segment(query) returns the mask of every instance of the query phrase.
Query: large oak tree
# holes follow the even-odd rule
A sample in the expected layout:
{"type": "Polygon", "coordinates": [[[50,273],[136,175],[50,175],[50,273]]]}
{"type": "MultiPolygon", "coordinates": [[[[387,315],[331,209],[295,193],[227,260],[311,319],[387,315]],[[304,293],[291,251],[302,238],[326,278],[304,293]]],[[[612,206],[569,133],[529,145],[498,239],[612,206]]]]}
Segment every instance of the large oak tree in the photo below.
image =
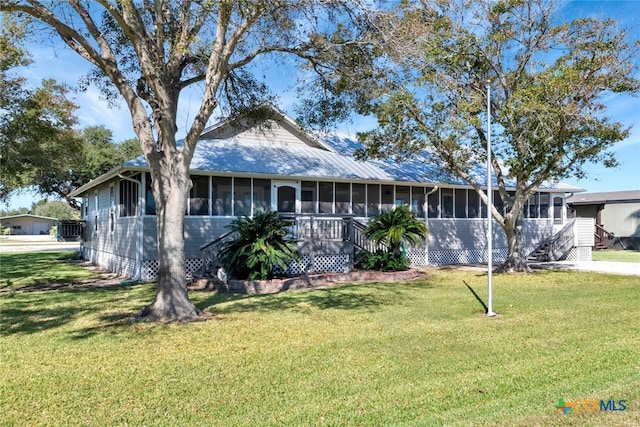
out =
{"type": "Polygon", "coordinates": [[[501,269],[505,271],[528,271],[522,237],[523,209],[527,200],[538,191],[542,184],[573,176],[583,177],[587,163],[601,162],[609,166],[617,164],[608,149],[628,135],[628,130],[607,115],[604,100],[613,94],[636,94],[639,87],[637,71],[638,41],[630,39],[630,32],[610,19],[587,17],[564,22],[557,13],[558,2],[547,0],[424,0],[401,2],[397,7],[372,13],[363,38],[372,46],[373,57],[353,55],[332,59],[338,63],[359,62],[356,74],[345,68],[340,76],[327,79],[334,95],[353,101],[361,113],[374,115],[379,123],[378,129],[359,135],[365,146],[364,155],[405,157],[424,152],[472,185],[486,204],[486,178],[473,173],[478,164],[486,164],[488,83],[491,88],[491,112],[493,157],[491,163],[498,190],[505,207],[504,214],[492,206],[492,216],[505,231],[508,243],[508,256],[501,269]],[[508,193],[507,187],[515,187],[515,194],[508,193]]]}
{"type": "Polygon", "coordinates": [[[140,317],[149,321],[161,320],[186,321],[201,318],[204,314],[190,302],[186,289],[183,226],[187,197],[190,187],[189,168],[199,136],[216,108],[226,105],[231,113],[267,99],[264,85],[252,76],[250,65],[269,54],[291,54],[313,60],[315,41],[328,39],[324,35],[342,22],[343,4],[337,0],[222,0],[218,1],[184,0],[180,1],[150,0],[139,1],[125,0],[66,1],[0,0],[0,11],[26,14],[52,30],[75,52],[95,66],[95,77],[106,83],[103,88],[114,89],[124,101],[131,113],[133,127],[150,167],[153,194],[156,201],[159,273],[156,297],[152,304],[142,310],[140,317]],[[186,133],[183,144],[176,144],[177,125],[176,120],[180,95],[187,88],[199,89],[201,102],[186,133]]]}

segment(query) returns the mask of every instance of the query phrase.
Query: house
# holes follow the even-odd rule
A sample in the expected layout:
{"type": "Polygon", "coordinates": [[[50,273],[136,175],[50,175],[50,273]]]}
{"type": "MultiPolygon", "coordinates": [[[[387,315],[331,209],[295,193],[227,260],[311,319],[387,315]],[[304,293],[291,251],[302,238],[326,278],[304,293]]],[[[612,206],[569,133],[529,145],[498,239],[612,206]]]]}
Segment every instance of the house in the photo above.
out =
{"type": "MultiPolygon", "coordinates": [[[[423,247],[410,250],[408,255],[414,265],[487,262],[486,208],[475,191],[461,179],[448,176],[437,163],[418,156],[401,163],[390,160],[356,161],[351,154],[360,145],[347,135],[337,133],[318,137],[299,128],[294,121],[280,113],[278,117],[260,123],[246,119],[228,121],[207,129],[202,134],[191,164],[192,187],[189,196],[184,228],[186,265],[191,272],[198,272],[206,262],[205,252],[228,231],[224,228],[236,217],[271,208],[296,220],[291,232],[298,240],[303,259],[301,270],[326,271],[344,271],[352,267],[354,248],[366,246],[359,231],[369,218],[396,205],[406,204],[421,218],[425,220],[430,231],[429,241],[423,247]]],[[[155,205],[150,188],[150,177],[146,160],[141,156],[117,167],[74,191],[71,196],[83,198],[82,218],[86,223],[82,252],[84,258],[122,274],[145,280],[154,278],[157,273],[155,205]]],[[[565,194],[581,190],[560,183],[546,185],[528,201],[525,212],[524,236],[527,250],[532,251],[566,225],[565,194]]],[[[496,224],[493,236],[493,260],[500,261],[507,257],[507,244],[503,231],[496,224]]],[[[499,210],[502,205],[497,190],[493,195],[499,210]]],[[[476,173],[486,177],[483,167],[478,166],[476,173]]]]}
{"type": "Polygon", "coordinates": [[[573,217],[580,218],[592,218],[595,222],[596,247],[601,248],[614,247],[620,249],[631,249],[640,250],[640,189],[630,191],[600,192],[575,194],[568,198],[567,202],[573,217]]]}
{"type": "Polygon", "coordinates": [[[16,235],[47,235],[58,219],[49,217],[27,214],[18,215],[0,217],[0,224],[5,233],[16,235]]]}

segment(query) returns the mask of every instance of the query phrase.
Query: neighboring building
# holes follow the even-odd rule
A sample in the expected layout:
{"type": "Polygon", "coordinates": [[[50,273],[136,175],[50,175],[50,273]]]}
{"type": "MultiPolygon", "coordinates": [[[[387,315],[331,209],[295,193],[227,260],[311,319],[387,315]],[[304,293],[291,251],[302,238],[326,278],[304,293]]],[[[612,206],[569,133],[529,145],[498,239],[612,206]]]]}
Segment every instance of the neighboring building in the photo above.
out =
{"type": "Polygon", "coordinates": [[[0,217],[0,223],[3,230],[9,230],[4,233],[15,235],[44,235],[49,234],[49,232],[57,220],[56,218],[47,217],[28,214],[23,214],[21,215],[17,215],[0,217]]]}
{"type": "MultiPolygon", "coordinates": [[[[271,209],[295,218],[296,224],[292,231],[299,240],[299,248],[304,260],[302,269],[317,271],[344,271],[352,266],[354,249],[362,245],[358,236],[358,227],[374,215],[400,204],[406,204],[427,223],[430,233],[427,246],[408,252],[413,265],[487,262],[486,208],[475,191],[461,179],[447,176],[437,162],[417,156],[403,163],[386,160],[355,161],[352,154],[359,144],[345,135],[335,134],[318,139],[299,128],[291,119],[283,115],[277,120],[271,120],[268,126],[259,126],[246,120],[231,121],[205,130],[198,144],[191,165],[192,188],[190,192],[185,220],[185,253],[188,269],[195,273],[203,266],[201,248],[226,233],[225,227],[234,218],[241,215],[251,216],[257,209],[271,209]]],[[[87,222],[82,251],[84,257],[113,271],[145,280],[154,278],[157,273],[156,220],[147,162],[142,156],[125,163],[74,191],[71,196],[83,198],[82,219],[87,222]]],[[[525,245],[530,252],[566,225],[565,195],[581,189],[561,184],[547,184],[526,204],[524,229],[525,245]]],[[[493,241],[493,259],[499,262],[507,257],[507,245],[502,229],[495,223],[493,241]]],[[[477,166],[476,176],[486,176],[484,168],[477,166]]],[[[494,195],[496,207],[502,209],[497,190],[494,195]]]]}
{"type": "Polygon", "coordinates": [[[595,222],[596,245],[603,247],[610,247],[640,250],[640,190],[633,191],[601,192],[576,194],[568,198],[567,202],[571,210],[571,216],[578,218],[592,218],[595,222]]]}

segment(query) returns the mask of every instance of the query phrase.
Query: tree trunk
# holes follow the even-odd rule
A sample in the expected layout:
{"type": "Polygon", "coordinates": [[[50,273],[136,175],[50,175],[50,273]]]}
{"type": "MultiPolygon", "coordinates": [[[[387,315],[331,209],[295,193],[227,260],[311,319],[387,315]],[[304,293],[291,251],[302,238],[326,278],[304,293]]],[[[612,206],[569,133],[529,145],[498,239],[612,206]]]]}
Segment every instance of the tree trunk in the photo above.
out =
{"type": "Polygon", "coordinates": [[[508,212],[505,218],[503,227],[507,238],[508,250],[508,255],[506,261],[496,270],[499,272],[532,272],[523,253],[523,214],[522,209],[517,209],[518,213],[508,212]]]}
{"type": "Polygon", "coordinates": [[[158,262],[157,292],[154,302],[143,309],[136,319],[151,322],[159,321],[164,322],[205,320],[209,315],[196,307],[189,299],[186,284],[186,270],[184,244],[184,218],[190,182],[187,173],[185,178],[174,172],[173,176],[162,179],[163,183],[153,182],[154,197],[159,198],[164,203],[156,203],[158,262]]]}

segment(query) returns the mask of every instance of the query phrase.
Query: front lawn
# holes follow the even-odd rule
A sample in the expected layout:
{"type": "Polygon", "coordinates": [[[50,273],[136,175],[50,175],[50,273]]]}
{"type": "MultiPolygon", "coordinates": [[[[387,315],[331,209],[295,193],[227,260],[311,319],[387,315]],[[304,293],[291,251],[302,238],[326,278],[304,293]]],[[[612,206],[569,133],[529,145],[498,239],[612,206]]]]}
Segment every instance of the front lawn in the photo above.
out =
{"type": "Polygon", "coordinates": [[[196,292],[190,294],[199,307],[216,315],[208,322],[186,324],[140,324],[123,320],[151,301],[156,288],[151,284],[96,289],[72,287],[53,291],[5,291],[0,294],[2,325],[0,341],[0,406],[2,425],[88,425],[219,426],[274,425],[412,425],[631,426],[640,424],[640,313],[638,309],[640,278],[589,273],[538,271],[528,276],[494,275],[494,308],[500,316],[487,319],[465,282],[485,299],[487,277],[480,272],[436,270],[430,280],[392,284],[349,285],[316,290],[252,296],[196,292]],[[555,408],[559,398],[569,401],[588,399],[626,401],[625,412],[570,412],[565,416],[555,408]]]}
{"type": "Polygon", "coordinates": [[[47,285],[73,282],[90,277],[94,274],[70,261],[78,256],[76,251],[53,251],[51,252],[39,252],[35,253],[25,252],[0,253],[0,288],[13,287],[21,287],[39,285],[47,285]]]}
{"type": "Polygon", "coordinates": [[[592,251],[592,257],[593,261],[606,261],[627,262],[631,262],[640,263],[640,251],[628,250],[603,250],[599,251],[592,251]]]}

